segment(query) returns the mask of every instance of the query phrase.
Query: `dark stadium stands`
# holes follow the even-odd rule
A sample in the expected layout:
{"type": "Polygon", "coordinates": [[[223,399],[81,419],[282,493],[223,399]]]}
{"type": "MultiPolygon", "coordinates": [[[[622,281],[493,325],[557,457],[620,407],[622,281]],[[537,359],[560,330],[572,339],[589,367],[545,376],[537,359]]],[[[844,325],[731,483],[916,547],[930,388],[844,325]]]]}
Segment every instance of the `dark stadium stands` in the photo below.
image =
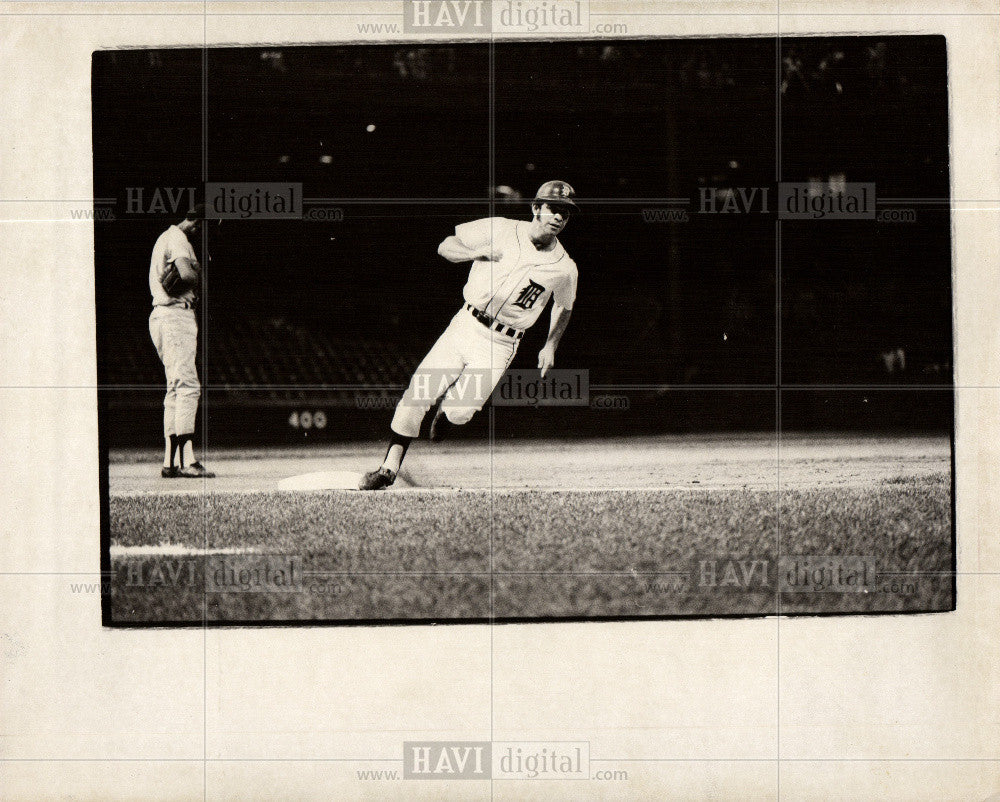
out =
{"type": "MultiPolygon", "coordinates": [[[[213,396],[215,403],[230,401],[244,403],[251,395],[256,402],[294,403],[308,396],[311,402],[319,395],[325,404],[333,406],[354,406],[356,393],[382,389],[396,393],[395,388],[405,385],[416,366],[416,359],[397,352],[390,342],[338,339],[315,328],[289,322],[281,318],[253,319],[213,315],[203,329],[202,343],[208,343],[199,353],[204,386],[210,390],[223,391],[223,396],[213,396]]],[[[162,367],[148,338],[117,338],[111,348],[103,352],[102,384],[114,387],[116,403],[150,403],[150,389],[163,384],[162,367]]]]}

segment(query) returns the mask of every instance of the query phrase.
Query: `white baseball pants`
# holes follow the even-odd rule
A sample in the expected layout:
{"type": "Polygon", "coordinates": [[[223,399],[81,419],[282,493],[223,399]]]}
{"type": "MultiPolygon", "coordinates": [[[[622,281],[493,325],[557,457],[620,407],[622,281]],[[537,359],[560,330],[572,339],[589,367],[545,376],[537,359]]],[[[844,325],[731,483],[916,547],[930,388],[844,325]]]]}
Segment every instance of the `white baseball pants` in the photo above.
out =
{"type": "Polygon", "coordinates": [[[416,369],[407,389],[397,404],[391,427],[399,435],[414,438],[418,436],[422,420],[429,409],[443,396],[442,409],[450,422],[459,425],[468,423],[487,401],[513,359],[520,340],[492,331],[478,321],[463,307],[455,316],[416,369]]]}
{"type": "Polygon", "coordinates": [[[164,400],[164,436],[194,434],[201,388],[196,369],[197,333],[197,322],[194,310],[175,306],[157,306],[152,311],[149,321],[150,334],[160,359],[164,366],[167,388],[164,400]]]}

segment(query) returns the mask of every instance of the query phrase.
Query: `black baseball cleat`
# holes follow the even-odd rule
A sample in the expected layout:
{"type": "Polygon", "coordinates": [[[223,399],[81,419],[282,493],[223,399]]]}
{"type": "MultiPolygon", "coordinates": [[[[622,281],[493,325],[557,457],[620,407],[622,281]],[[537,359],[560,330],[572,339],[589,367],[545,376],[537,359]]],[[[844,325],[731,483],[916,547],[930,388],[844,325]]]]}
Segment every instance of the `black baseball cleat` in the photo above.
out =
{"type": "Polygon", "coordinates": [[[192,478],[215,478],[215,473],[208,471],[200,462],[196,461],[190,465],[180,468],[177,475],[181,477],[192,478]]]}
{"type": "Polygon", "coordinates": [[[396,478],[396,473],[385,467],[381,467],[375,471],[367,472],[362,478],[359,484],[358,490],[380,490],[392,485],[396,478]]]}
{"type": "Polygon", "coordinates": [[[442,408],[438,406],[431,424],[429,435],[430,442],[439,442],[446,438],[454,425],[450,421],[442,408]]]}
{"type": "Polygon", "coordinates": [[[165,466],[161,468],[161,478],[175,478],[179,477],[179,469],[175,466],[165,466]]]}

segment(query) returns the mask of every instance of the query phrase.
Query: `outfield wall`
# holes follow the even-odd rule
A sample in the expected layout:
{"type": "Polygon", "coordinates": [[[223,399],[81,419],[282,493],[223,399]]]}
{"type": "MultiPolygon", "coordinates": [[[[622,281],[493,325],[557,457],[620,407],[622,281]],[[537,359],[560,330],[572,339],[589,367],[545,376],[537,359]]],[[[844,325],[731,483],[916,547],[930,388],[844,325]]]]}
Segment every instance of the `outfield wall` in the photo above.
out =
{"type": "MultiPolygon", "coordinates": [[[[592,392],[589,406],[530,407],[488,406],[468,425],[453,432],[459,438],[488,438],[491,421],[497,439],[548,437],[625,437],[642,434],[725,431],[777,431],[779,418],[781,430],[950,432],[953,413],[953,393],[948,387],[920,390],[911,388],[782,390],[778,409],[778,393],[773,389],[707,389],[680,387],[659,392],[613,390],[592,392]]],[[[223,392],[205,392],[199,424],[209,447],[303,444],[385,439],[396,395],[384,392],[375,396],[333,397],[328,394],[303,392],[297,400],[230,400],[223,392]]],[[[145,391],[146,398],[138,400],[134,393],[116,398],[114,391],[102,391],[102,429],[110,448],[158,446],[162,422],[159,391],[145,391]]]]}

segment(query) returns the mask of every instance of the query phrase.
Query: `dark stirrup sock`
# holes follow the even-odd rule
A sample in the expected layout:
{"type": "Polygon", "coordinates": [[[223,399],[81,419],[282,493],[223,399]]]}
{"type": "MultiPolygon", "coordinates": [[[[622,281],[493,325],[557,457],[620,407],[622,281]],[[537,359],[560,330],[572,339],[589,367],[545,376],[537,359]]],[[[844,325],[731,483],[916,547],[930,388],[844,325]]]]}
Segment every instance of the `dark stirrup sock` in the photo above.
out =
{"type": "Polygon", "coordinates": [[[193,440],[193,434],[177,435],[177,448],[180,467],[185,467],[184,462],[184,450],[186,443],[193,440]]]}
{"type": "Polygon", "coordinates": [[[402,436],[392,431],[392,436],[383,462],[383,466],[388,468],[397,474],[409,445],[413,438],[402,436]]]}

